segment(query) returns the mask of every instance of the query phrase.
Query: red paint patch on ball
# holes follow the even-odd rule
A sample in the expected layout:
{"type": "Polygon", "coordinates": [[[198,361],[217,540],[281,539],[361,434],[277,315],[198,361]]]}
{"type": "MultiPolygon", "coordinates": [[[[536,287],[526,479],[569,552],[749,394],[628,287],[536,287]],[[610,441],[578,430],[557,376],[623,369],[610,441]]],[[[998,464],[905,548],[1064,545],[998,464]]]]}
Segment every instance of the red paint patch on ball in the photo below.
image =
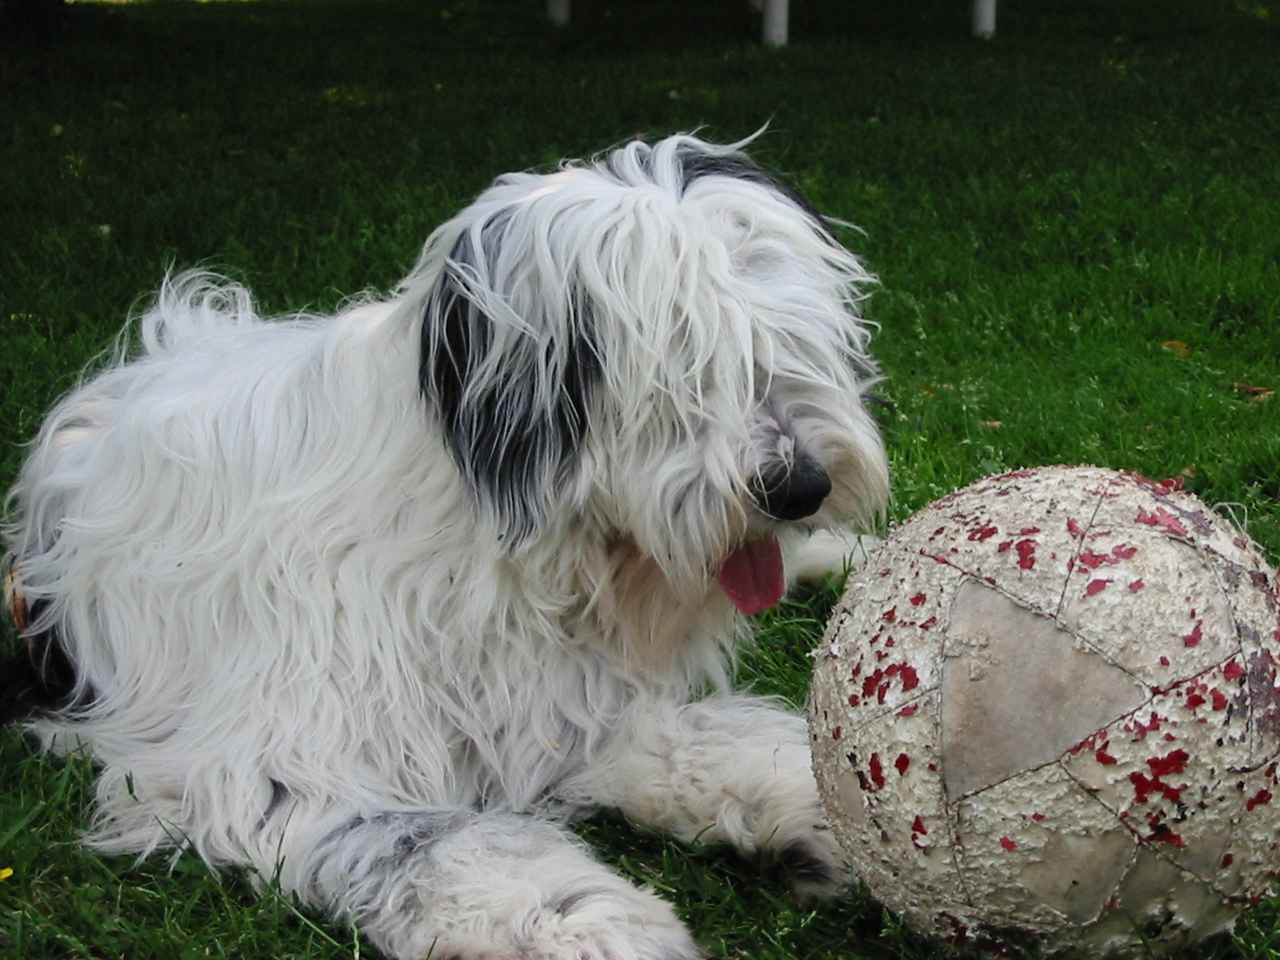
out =
{"type": "Polygon", "coordinates": [[[1198,620],[1191,632],[1183,637],[1184,645],[1189,648],[1197,646],[1200,642],[1202,638],[1202,620],[1198,620]]]}
{"type": "Polygon", "coordinates": [[[1152,828],[1152,833],[1143,838],[1146,842],[1168,844],[1177,848],[1185,848],[1185,842],[1181,835],[1172,830],[1166,823],[1148,821],[1152,828]]]}
{"type": "Polygon", "coordinates": [[[910,597],[909,601],[912,605],[917,607],[924,603],[927,598],[926,594],[921,592],[910,597]]]}
{"type": "Polygon", "coordinates": [[[884,773],[880,757],[878,753],[872,753],[869,762],[869,770],[871,779],[877,789],[883,788],[887,783],[884,773]]]}
{"type": "MultiPolygon", "coordinates": [[[[1161,726],[1161,717],[1153,711],[1150,715],[1149,723],[1143,724],[1140,719],[1135,718],[1131,723],[1126,725],[1126,730],[1133,733],[1135,741],[1145,739],[1148,733],[1159,731],[1161,726]]],[[[1168,658],[1160,658],[1164,661],[1168,658]]]]}
{"type": "Polygon", "coordinates": [[[1005,851],[1010,852],[1015,851],[1018,847],[1017,843],[1007,836],[1002,836],[999,841],[1001,846],[1005,851]]]}
{"type": "Polygon", "coordinates": [[[900,676],[902,682],[903,692],[908,692],[914,689],[918,686],[919,682],[918,674],[914,667],[904,663],[901,665],[900,676]]]}
{"type": "Polygon", "coordinates": [[[1083,550],[1076,559],[1079,564],[1087,569],[1092,570],[1107,563],[1109,559],[1106,555],[1096,553],[1090,550],[1083,550]]]}
{"type": "Polygon", "coordinates": [[[1152,793],[1160,789],[1159,781],[1148,778],[1139,771],[1131,772],[1128,779],[1134,788],[1134,803],[1139,804],[1145,804],[1152,793]]]}
{"type": "Polygon", "coordinates": [[[1162,777],[1170,774],[1184,772],[1190,755],[1182,749],[1177,749],[1162,757],[1149,758],[1146,763],[1156,777],[1162,777]]]}
{"type": "Polygon", "coordinates": [[[901,752],[895,760],[894,765],[900,776],[905,776],[910,766],[910,759],[908,755],[901,752]]]}
{"type": "Polygon", "coordinates": [[[1229,681],[1235,682],[1242,678],[1245,674],[1245,669],[1237,660],[1233,659],[1223,668],[1223,675],[1229,681]]]}
{"type": "Polygon", "coordinates": [[[986,540],[995,535],[999,530],[994,526],[983,526],[970,532],[967,539],[970,541],[981,542],[986,540]]]}
{"type": "Polygon", "coordinates": [[[1085,595],[1091,597],[1103,592],[1112,581],[1110,579],[1098,578],[1090,581],[1087,585],[1085,591],[1085,595]]]}
{"type": "Polygon", "coordinates": [[[918,706],[913,704],[904,707],[896,714],[900,717],[907,718],[914,716],[918,710],[918,706]]]}
{"type": "Polygon", "coordinates": [[[876,668],[873,672],[869,673],[863,680],[861,695],[864,699],[869,698],[876,693],[885,675],[883,670],[876,668]]]}
{"type": "Polygon", "coordinates": [[[1188,532],[1176,516],[1158,505],[1154,513],[1149,513],[1140,507],[1134,521],[1142,524],[1163,529],[1172,535],[1186,537],[1188,532]]]}
{"type": "Polygon", "coordinates": [[[1129,774],[1129,780],[1135,791],[1135,803],[1144,804],[1152,794],[1158,792],[1167,800],[1174,803],[1179,802],[1183,788],[1172,786],[1163,782],[1161,778],[1172,774],[1184,772],[1190,755],[1179,748],[1161,757],[1148,758],[1146,762],[1153,775],[1150,779],[1137,770],[1129,774]]]}
{"type": "Polygon", "coordinates": [[[1123,544],[1113,547],[1109,554],[1103,554],[1088,550],[1081,551],[1077,561],[1085,567],[1092,570],[1102,566],[1113,566],[1124,560],[1130,559],[1137,553],[1137,548],[1123,544]]]}
{"type": "Polygon", "coordinates": [[[1143,580],[1139,578],[1129,583],[1128,590],[1133,593],[1136,593],[1145,588],[1145,584],[1143,580]]]}
{"type": "Polygon", "coordinates": [[[1019,540],[1015,545],[1015,549],[1018,555],[1018,566],[1024,570],[1029,570],[1035,567],[1035,552],[1036,544],[1034,540],[1028,539],[1019,540]]]}
{"type": "Polygon", "coordinates": [[[1271,792],[1264,788],[1246,801],[1246,809],[1250,812],[1259,806],[1269,804],[1273,797],[1271,792]]]}

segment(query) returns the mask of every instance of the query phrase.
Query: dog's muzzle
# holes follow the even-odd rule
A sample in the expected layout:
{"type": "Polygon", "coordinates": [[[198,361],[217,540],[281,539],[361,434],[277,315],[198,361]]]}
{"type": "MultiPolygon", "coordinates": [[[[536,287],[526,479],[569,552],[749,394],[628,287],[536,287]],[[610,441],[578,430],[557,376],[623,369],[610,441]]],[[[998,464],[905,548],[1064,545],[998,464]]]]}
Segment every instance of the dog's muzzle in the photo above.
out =
{"type": "Polygon", "coordinates": [[[811,457],[797,454],[791,463],[777,462],[764,467],[750,485],[751,494],[758,507],[769,516],[777,520],[794,521],[813,515],[819,510],[832,488],[831,480],[825,469],[811,457]]]}

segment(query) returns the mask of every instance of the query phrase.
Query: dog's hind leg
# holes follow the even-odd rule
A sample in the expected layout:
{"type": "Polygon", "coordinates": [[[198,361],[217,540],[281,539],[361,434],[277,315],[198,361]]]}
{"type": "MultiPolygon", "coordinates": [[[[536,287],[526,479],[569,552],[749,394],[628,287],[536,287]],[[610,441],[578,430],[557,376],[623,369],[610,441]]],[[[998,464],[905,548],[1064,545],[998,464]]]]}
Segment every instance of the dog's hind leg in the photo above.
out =
{"type": "Polygon", "coordinates": [[[462,809],[399,810],[375,815],[306,814],[284,802],[273,816],[277,827],[265,829],[257,871],[307,903],[354,921],[386,955],[404,960],[526,957],[535,960],[692,960],[700,953],[670,906],[649,891],[638,889],[592,858],[582,843],[557,824],[529,816],[462,809]]]}
{"type": "Polygon", "coordinates": [[[795,892],[803,898],[834,894],[849,881],[849,870],[826,823],[811,768],[808,734],[804,718],[769,699],[741,696],[718,696],[687,705],[653,700],[635,702],[618,723],[614,737],[586,769],[569,780],[557,794],[568,802],[616,807],[631,820],[672,834],[687,842],[727,843],[743,854],[780,865],[788,873],[795,892]]]}

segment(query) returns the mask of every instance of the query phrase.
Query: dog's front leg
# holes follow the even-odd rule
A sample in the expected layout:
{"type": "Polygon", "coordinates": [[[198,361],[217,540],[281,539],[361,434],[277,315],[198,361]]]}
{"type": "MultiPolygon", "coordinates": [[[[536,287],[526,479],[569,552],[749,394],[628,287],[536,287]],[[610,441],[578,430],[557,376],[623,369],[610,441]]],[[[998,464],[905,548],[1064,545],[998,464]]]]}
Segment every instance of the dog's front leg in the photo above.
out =
{"type": "Polygon", "coordinates": [[[265,859],[270,838],[263,837],[261,874],[277,877],[282,888],[309,904],[355,922],[378,948],[398,960],[423,960],[428,957],[453,960],[694,960],[700,953],[670,906],[648,890],[638,889],[593,859],[578,840],[557,825],[528,816],[452,809],[341,817],[331,812],[308,823],[306,815],[282,815],[284,835],[272,860],[265,859]]]}
{"type": "Polygon", "coordinates": [[[616,807],[630,820],[668,832],[686,841],[727,843],[745,855],[760,856],[786,867],[796,892],[803,897],[831,895],[846,885],[850,875],[824,817],[811,768],[807,728],[803,717],[768,699],[740,696],[720,696],[685,705],[653,700],[635,702],[620,720],[615,735],[587,768],[567,782],[559,794],[569,801],[616,807]]]}

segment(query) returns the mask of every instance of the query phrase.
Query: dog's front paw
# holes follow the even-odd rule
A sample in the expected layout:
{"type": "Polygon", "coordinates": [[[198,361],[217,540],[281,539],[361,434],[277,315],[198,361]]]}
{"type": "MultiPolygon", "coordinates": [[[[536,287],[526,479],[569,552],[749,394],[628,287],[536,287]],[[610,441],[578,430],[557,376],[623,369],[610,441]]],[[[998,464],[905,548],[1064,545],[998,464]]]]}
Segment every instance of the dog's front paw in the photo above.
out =
{"type": "Polygon", "coordinates": [[[333,842],[320,848],[307,868],[317,876],[318,893],[333,887],[339,895],[328,899],[343,914],[354,916],[375,945],[398,960],[699,960],[699,950],[672,907],[649,890],[637,887],[595,859],[584,845],[561,826],[529,816],[465,811],[424,812],[358,818],[356,825],[343,827],[333,842]]]}
{"type": "Polygon", "coordinates": [[[434,941],[425,960],[698,960],[703,956],[670,905],[649,891],[635,888],[615,876],[582,877],[577,883],[554,892],[536,906],[501,917],[478,917],[434,941]]]}
{"type": "Polygon", "coordinates": [[[832,897],[849,887],[851,870],[830,829],[825,822],[818,819],[810,826],[789,837],[779,838],[781,842],[772,848],[768,855],[787,879],[798,899],[804,902],[832,897]]]}
{"type": "Polygon", "coordinates": [[[565,890],[542,910],[530,914],[516,931],[515,941],[519,956],[531,960],[698,960],[701,954],[691,936],[670,905],[648,890],[634,888],[619,878],[609,877],[607,884],[586,880],[565,890]]]}

